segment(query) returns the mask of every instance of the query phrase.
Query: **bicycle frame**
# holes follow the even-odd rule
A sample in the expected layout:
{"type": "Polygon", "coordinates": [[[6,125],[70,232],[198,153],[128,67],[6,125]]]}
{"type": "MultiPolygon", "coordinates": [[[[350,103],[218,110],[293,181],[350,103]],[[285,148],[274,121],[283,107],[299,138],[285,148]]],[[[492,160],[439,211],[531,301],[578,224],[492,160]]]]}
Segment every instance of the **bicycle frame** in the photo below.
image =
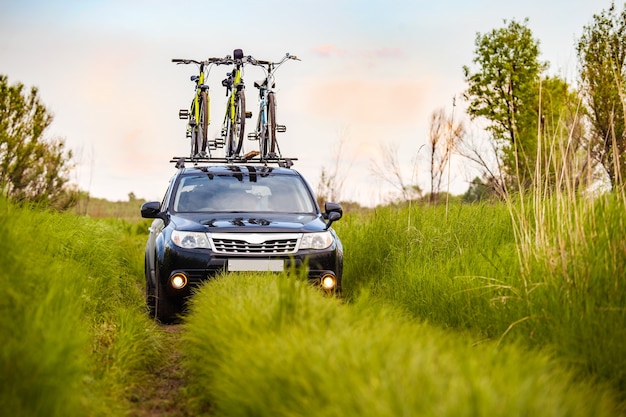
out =
{"type": "Polygon", "coordinates": [[[233,79],[231,84],[227,88],[230,95],[228,102],[229,112],[230,110],[229,116],[232,124],[235,122],[235,102],[236,94],[243,90],[244,86],[241,79],[242,79],[241,70],[239,64],[235,69],[233,79]]]}

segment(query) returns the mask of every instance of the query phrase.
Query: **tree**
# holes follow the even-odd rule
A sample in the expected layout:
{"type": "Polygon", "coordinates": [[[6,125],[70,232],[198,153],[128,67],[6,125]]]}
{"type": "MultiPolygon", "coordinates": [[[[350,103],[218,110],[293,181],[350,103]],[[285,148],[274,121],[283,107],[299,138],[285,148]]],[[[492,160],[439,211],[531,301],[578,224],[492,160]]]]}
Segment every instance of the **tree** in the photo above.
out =
{"type": "Polygon", "coordinates": [[[490,184],[491,180],[490,178],[484,180],[479,177],[475,177],[471,182],[468,190],[464,193],[462,197],[462,201],[467,202],[476,202],[490,199],[498,196],[495,190],[498,188],[493,185],[494,184],[490,184]]]}
{"type": "Polygon", "coordinates": [[[64,141],[59,139],[45,141],[44,133],[54,118],[40,101],[37,88],[33,87],[27,95],[24,91],[24,86],[20,83],[9,85],[7,76],[0,75],[0,188],[5,196],[15,201],[47,204],[60,208],[65,208],[72,202],[67,187],[71,156],[71,151],[65,151],[64,141]]]}
{"type": "Polygon", "coordinates": [[[513,20],[504,28],[496,29],[485,35],[478,34],[475,41],[476,49],[473,61],[478,67],[478,71],[473,74],[467,66],[463,67],[464,73],[468,88],[463,97],[469,101],[468,113],[472,119],[483,117],[489,122],[487,129],[497,143],[504,169],[511,185],[516,179],[518,184],[527,184],[534,169],[534,160],[537,144],[537,93],[540,76],[543,66],[539,61],[539,47],[525,21],[521,24],[513,20]]]}
{"type": "Polygon", "coordinates": [[[602,164],[613,186],[621,185],[626,178],[626,128],[625,124],[626,96],[624,88],[626,65],[626,9],[619,15],[613,2],[608,10],[593,16],[593,23],[585,28],[576,48],[580,67],[581,89],[590,112],[590,117],[594,138],[589,150],[592,156],[602,164]]]}
{"type": "Polygon", "coordinates": [[[410,183],[407,183],[403,174],[402,168],[398,158],[397,149],[394,144],[382,144],[380,147],[382,161],[380,165],[376,160],[370,160],[370,172],[374,177],[382,180],[397,190],[400,194],[402,201],[409,201],[419,198],[422,194],[421,188],[417,185],[413,184],[413,175],[410,183]]]}
{"type": "Polygon", "coordinates": [[[443,107],[432,113],[431,118],[429,134],[430,166],[431,186],[429,198],[431,203],[435,203],[441,190],[443,177],[453,152],[464,134],[464,128],[462,124],[454,122],[453,116],[447,116],[443,107]]]}

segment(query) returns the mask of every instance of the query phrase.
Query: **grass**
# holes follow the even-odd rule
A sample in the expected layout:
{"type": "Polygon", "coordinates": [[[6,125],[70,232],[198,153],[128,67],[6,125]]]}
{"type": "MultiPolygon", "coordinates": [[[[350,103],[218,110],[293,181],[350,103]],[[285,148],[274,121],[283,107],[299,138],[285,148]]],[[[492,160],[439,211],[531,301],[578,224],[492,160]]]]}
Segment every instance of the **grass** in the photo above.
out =
{"type": "Polygon", "coordinates": [[[116,201],[114,202],[99,198],[92,197],[85,193],[79,193],[76,205],[71,208],[69,212],[79,215],[87,216],[95,218],[109,218],[122,219],[132,223],[136,223],[141,219],[140,208],[145,201],[144,199],[137,198],[131,193],[127,201],[116,201]]]}
{"type": "Polygon", "coordinates": [[[534,323],[526,325],[527,329],[542,333],[542,339],[554,346],[560,355],[577,364],[587,373],[611,381],[621,392],[626,392],[626,356],[623,351],[626,344],[626,284],[624,273],[626,266],[626,248],[623,237],[626,208],[626,199],[619,192],[592,198],[583,196],[571,197],[559,193],[528,205],[525,213],[521,209],[514,212],[519,243],[518,250],[529,313],[541,318],[534,323]]]}
{"type": "Polygon", "coordinates": [[[264,415],[281,416],[477,416],[481,415],[508,416],[542,415],[559,416],[607,416],[616,414],[618,406],[610,391],[578,380],[547,353],[529,351],[513,344],[498,347],[494,342],[472,346],[471,335],[460,332],[451,332],[409,317],[401,311],[362,294],[349,305],[324,296],[301,280],[273,275],[237,275],[222,278],[209,283],[196,294],[191,311],[184,325],[183,344],[189,381],[187,394],[195,415],[236,416],[264,415]]]}
{"type": "Polygon", "coordinates": [[[3,292],[0,302],[0,346],[0,370],[2,374],[0,393],[1,414],[25,416],[94,416],[123,415],[128,408],[133,386],[139,383],[143,371],[150,366],[158,346],[153,334],[155,326],[145,315],[138,270],[141,264],[139,245],[140,237],[132,234],[134,227],[123,222],[99,220],[26,208],[18,208],[0,199],[0,232],[3,237],[0,241],[0,257],[3,267],[0,273],[0,282],[3,292]]]}
{"type": "Polygon", "coordinates": [[[355,296],[364,289],[406,309],[416,316],[448,327],[471,327],[490,334],[494,326],[491,318],[483,320],[478,316],[494,316],[493,310],[499,308],[498,300],[505,302],[507,298],[502,281],[511,275],[518,274],[515,241],[507,208],[500,204],[460,205],[452,206],[446,214],[446,207],[420,205],[398,209],[389,207],[379,208],[367,215],[355,216],[349,215],[335,226],[344,243],[346,254],[345,282],[349,288],[348,297],[355,296]]]}
{"type": "Polygon", "coordinates": [[[445,327],[472,330],[476,341],[491,340],[501,343],[515,342],[534,348],[552,351],[557,357],[585,378],[596,378],[610,384],[626,398],[626,356],[623,352],[626,345],[626,294],[624,274],[626,252],[623,242],[625,200],[610,194],[596,199],[537,199],[531,205],[512,200],[507,204],[460,205],[451,208],[447,216],[445,207],[416,206],[400,209],[382,208],[367,216],[348,217],[335,225],[346,246],[346,282],[352,297],[358,297],[359,291],[366,291],[394,305],[400,306],[415,317],[445,327]],[[375,253],[382,253],[381,262],[376,262],[375,253]]]}
{"type": "MultiPolygon", "coordinates": [[[[199,415],[411,415],[624,415],[626,357],[624,269],[626,258],[623,236],[626,199],[616,193],[592,199],[556,194],[491,204],[436,206],[385,207],[358,214],[348,213],[335,225],[345,248],[344,302],[323,297],[300,280],[276,276],[234,275],[211,282],[198,292],[184,326],[180,343],[189,379],[181,399],[199,415]]],[[[128,415],[144,391],[145,377],[159,367],[166,346],[162,332],[146,317],[143,296],[143,252],[148,224],[140,220],[100,219],[17,207],[0,200],[0,258],[2,262],[0,311],[6,319],[0,322],[0,403],[6,406],[0,414],[31,416],[128,415]]]]}

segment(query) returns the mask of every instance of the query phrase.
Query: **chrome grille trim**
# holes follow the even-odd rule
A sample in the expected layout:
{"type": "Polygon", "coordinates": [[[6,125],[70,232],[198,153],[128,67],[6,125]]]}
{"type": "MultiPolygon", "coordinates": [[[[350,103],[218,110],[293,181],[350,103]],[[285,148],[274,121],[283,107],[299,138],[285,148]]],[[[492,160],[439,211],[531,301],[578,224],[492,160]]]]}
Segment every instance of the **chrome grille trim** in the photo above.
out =
{"type": "Polygon", "coordinates": [[[213,251],[222,254],[247,254],[270,255],[279,255],[292,254],[297,252],[302,234],[297,233],[207,233],[213,251]]]}

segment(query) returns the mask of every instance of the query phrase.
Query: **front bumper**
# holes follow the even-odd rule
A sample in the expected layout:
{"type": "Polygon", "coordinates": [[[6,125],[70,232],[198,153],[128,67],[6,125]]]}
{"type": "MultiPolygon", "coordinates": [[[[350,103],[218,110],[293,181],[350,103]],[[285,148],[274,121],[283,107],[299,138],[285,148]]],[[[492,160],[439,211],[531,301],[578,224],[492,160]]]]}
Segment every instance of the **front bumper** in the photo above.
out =
{"type": "Polygon", "coordinates": [[[334,245],[324,250],[302,250],[292,255],[268,256],[264,257],[241,254],[217,254],[208,249],[184,249],[173,245],[165,248],[158,266],[163,288],[165,288],[169,297],[183,299],[191,295],[192,289],[203,282],[223,273],[229,272],[229,260],[242,260],[283,262],[283,271],[299,270],[306,265],[308,280],[313,285],[318,285],[323,288],[325,292],[341,296],[341,280],[343,263],[342,254],[338,248],[334,245]],[[177,274],[183,274],[187,281],[183,288],[177,289],[172,286],[171,278],[177,274]],[[334,280],[334,286],[330,289],[322,287],[324,279],[330,277],[334,280]]]}

